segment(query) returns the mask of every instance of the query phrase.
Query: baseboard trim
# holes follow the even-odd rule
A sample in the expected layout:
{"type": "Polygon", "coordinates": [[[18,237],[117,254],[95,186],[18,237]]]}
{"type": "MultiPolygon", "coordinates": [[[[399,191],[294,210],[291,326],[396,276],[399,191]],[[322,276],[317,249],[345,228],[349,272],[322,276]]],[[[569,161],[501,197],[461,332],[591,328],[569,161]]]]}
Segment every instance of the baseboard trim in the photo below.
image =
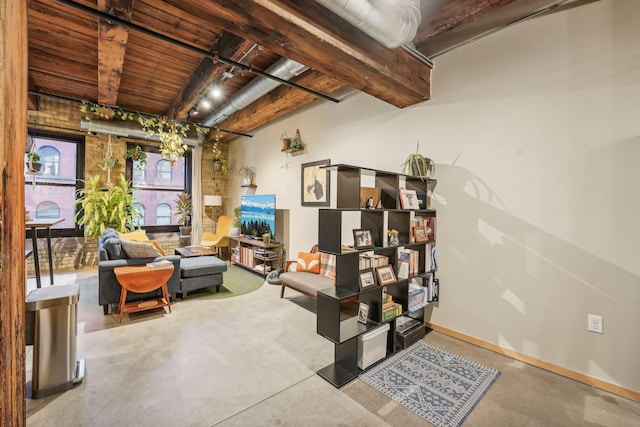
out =
{"type": "Polygon", "coordinates": [[[444,334],[478,346],[540,368],[574,380],[603,390],[631,400],[636,402],[640,402],[640,392],[619,386],[551,363],[543,361],[527,355],[511,350],[503,348],[497,345],[454,330],[425,321],[427,327],[444,334]]]}

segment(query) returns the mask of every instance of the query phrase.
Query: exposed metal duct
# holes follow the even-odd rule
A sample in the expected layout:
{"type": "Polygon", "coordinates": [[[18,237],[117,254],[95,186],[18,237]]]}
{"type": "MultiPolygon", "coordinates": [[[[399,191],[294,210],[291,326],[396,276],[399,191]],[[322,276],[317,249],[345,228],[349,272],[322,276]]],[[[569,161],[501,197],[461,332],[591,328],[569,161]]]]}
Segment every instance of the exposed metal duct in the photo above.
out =
{"type": "MultiPolygon", "coordinates": [[[[224,120],[235,112],[246,107],[269,92],[280,86],[279,82],[262,77],[257,77],[241,89],[216,111],[202,121],[202,126],[212,127],[224,120]]],[[[285,58],[281,58],[264,72],[284,80],[288,80],[306,71],[308,67],[291,59],[285,58]]]]}
{"type": "MultiPolygon", "coordinates": [[[[81,128],[87,130],[119,136],[143,139],[160,142],[159,135],[155,134],[150,136],[143,130],[137,122],[131,122],[94,120],[90,122],[82,118],[81,123],[81,128]]],[[[190,135],[183,139],[183,142],[188,145],[194,147],[200,145],[205,137],[202,133],[198,135],[190,135]]]]}
{"type": "Polygon", "coordinates": [[[387,0],[315,0],[319,3],[347,21],[379,42],[389,48],[396,48],[409,43],[414,39],[421,21],[420,0],[391,1],[387,0]]]}

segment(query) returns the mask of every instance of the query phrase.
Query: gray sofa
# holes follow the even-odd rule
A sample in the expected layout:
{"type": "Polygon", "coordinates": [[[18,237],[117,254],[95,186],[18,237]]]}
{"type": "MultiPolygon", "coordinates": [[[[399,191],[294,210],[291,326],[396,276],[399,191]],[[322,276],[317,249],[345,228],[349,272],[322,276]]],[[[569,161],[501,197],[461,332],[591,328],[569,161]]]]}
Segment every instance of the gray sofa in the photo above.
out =
{"type": "MultiPolygon", "coordinates": [[[[174,265],[174,270],[172,275],[167,282],[168,291],[173,299],[180,290],[180,264],[181,258],[177,255],[160,256],[155,258],[142,258],[132,259],[127,256],[120,244],[120,238],[115,230],[108,228],[98,240],[98,277],[99,281],[98,298],[98,303],[103,306],[104,314],[108,314],[110,304],[118,304],[120,299],[121,287],[114,273],[114,269],[118,267],[129,266],[144,265],[150,262],[162,260],[170,260],[174,265]]],[[[146,293],[133,293],[129,292],[127,296],[127,301],[133,301],[157,297],[161,297],[161,290],[146,293]]]]}

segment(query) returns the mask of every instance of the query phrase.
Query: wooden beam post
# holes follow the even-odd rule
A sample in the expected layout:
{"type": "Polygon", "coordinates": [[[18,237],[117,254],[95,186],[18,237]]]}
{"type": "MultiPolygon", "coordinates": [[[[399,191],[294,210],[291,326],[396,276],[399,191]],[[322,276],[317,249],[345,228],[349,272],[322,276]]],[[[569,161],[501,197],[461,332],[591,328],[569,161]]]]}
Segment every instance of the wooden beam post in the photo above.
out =
{"type": "Polygon", "coordinates": [[[27,105],[27,1],[0,0],[0,166],[2,170],[0,189],[1,202],[0,207],[0,396],[0,426],[26,426],[25,361],[25,268],[24,251],[25,247],[24,194],[24,154],[27,132],[26,127],[27,105]]]}

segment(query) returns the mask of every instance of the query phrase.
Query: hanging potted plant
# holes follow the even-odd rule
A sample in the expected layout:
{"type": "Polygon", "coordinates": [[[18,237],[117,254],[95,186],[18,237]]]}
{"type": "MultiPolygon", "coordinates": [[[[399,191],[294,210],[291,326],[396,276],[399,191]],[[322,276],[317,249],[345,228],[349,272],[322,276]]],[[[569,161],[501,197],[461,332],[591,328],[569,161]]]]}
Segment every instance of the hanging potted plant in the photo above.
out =
{"type": "Polygon", "coordinates": [[[255,177],[255,168],[251,166],[244,166],[240,168],[239,173],[242,179],[242,185],[245,186],[251,186],[255,177]]]}
{"type": "Polygon", "coordinates": [[[213,156],[211,164],[211,178],[214,182],[217,189],[217,180],[218,174],[223,177],[228,171],[227,160],[223,155],[222,151],[219,145],[222,134],[215,128],[217,134],[215,135],[212,148],[213,156]]]}
{"type": "Polygon", "coordinates": [[[423,182],[425,178],[431,178],[435,173],[435,163],[430,159],[425,157],[419,153],[419,143],[417,143],[416,152],[408,156],[402,165],[402,174],[411,175],[419,177],[423,182]]]}
{"type": "Polygon", "coordinates": [[[190,193],[184,192],[179,194],[177,199],[175,200],[176,206],[174,213],[179,216],[178,223],[180,226],[180,236],[186,236],[191,234],[191,218],[193,211],[192,199],[190,193]]]}
{"type": "Polygon", "coordinates": [[[142,148],[138,145],[126,151],[125,156],[126,159],[130,159],[134,162],[138,162],[136,167],[143,170],[147,162],[147,156],[146,152],[142,150],[142,148]]]}
{"type": "Polygon", "coordinates": [[[36,174],[40,173],[42,165],[40,162],[41,156],[35,151],[30,151],[26,153],[27,159],[25,163],[29,172],[29,173],[36,174]]]}
{"type": "Polygon", "coordinates": [[[75,205],[79,208],[75,216],[75,221],[78,225],[83,226],[85,235],[97,238],[103,233],[106,228],[113,228],[120,232],[126,232],[134,230],[137,223],[141,216],[140,212],[134,207],[134,196],[130,181],[126,180],[123,174],[120,174],[120,183],[106,188],[100,186],[100,176],[96,175],[83,182],[85,187],[77,191],[75,205]]]}

